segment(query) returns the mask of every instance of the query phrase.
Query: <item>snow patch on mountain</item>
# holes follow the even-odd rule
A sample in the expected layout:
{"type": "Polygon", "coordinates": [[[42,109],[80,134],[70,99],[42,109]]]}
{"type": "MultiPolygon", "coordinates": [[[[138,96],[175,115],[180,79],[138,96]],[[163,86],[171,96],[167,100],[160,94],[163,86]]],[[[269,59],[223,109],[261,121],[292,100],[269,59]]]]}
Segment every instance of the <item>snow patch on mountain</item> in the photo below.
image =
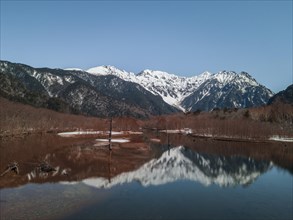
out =
{"type": "Polygon", "coordinates": [[[85,71],[83,69],[77,68],[67,68],[63,70],[72,71],[85,71]]]}

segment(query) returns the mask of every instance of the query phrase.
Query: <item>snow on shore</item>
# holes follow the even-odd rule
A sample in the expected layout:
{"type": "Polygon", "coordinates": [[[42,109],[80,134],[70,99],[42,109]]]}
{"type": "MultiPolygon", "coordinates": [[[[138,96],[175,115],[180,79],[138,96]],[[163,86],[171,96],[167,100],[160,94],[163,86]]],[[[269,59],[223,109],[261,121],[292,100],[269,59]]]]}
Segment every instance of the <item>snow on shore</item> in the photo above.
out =
{"type": "Polygon", "coordinates": [[[184,128],[184,129],[167,130],[160,130],[160,132],[164,133],[168,133],[172,134],[173,132],[173,134],[178,133],[188,134],[192,134],[193,133],[192,129],[188,128],[184,128]]]}
{"type": "MultiPolygon", "coordinates": [[[[117,139],[119,138],[115,138],[113,139],[112,137],[111,142],[116,143],[125,143],[131,141],[128,139],[123,138],[117,139]]],[[[96,141],[103,142],[107,142],[110,140],[108,139],[96,139],[96,141]]]]}
{"type": "MultiPolygon", "coordinates": [[[[64,132],[58,133],[59,136],[64,137],[71,137],[81,135],[88,135],[97,134],[108,135],[109,133],[109,131],[74,131],[70,132],[64,132]]],[[[144,132],[127,131],[112,131],[112,135],[118,135],[135,134],[141,134],[144,132]]]]}
{"type": "MultiPolygon", "coordinates": [[[[196,134],[192,129],[188,128],[183,128],[185,129],[169,130],[161,130],[159,131],[163,133],[176,134],[182,133],[180,134],[191,134],[200,136],[204,137],[215,138],[228,138],[233,139],[238,138],[243,139],[240,137],[221,135],[216,135],[205,133],[207,134],[196,134]]],[[[64,132],[58,133],[59,136],[64,137],[72,137],[80,135],[94,135],[92,134],[108,135],[110,131],[73,131],[71,132],[64,132]]],[[[271,136],[268,140],[272,141],[287,142],[293,142],[293,138],[286,137],[282,137],[277,135],[273,136],[271,136]]],[[[143,134],[143,132],[137,131],[112,131],[112,135],[126,135],[135,134],[139,135],[143,134]]],[[[126,139],[122,139],[120,143],[127,142],[126,139]]],[[[253,139],[247,138],[247,140],[251,140],[253,139]]],[[[116,142],[119,142],[119,138],[118,141],[116,142]]],[[[114,142],[114,140],[111,141],[114,142]]]]}
{"type": "Polygon", "coordinates": [[[106,132],[102,131],[74,131],[72,132],[64,132],[58,133],[59,136],[64,137],[70,137],[78,135],[94,134],[103,134],[106,132]]]}
{"type": "Polygon", "coordinates": [[[273,136],[268,139],[271,140],[283,142],[293,142],[293,138],[282,137],[278,136],[273,136]]]}

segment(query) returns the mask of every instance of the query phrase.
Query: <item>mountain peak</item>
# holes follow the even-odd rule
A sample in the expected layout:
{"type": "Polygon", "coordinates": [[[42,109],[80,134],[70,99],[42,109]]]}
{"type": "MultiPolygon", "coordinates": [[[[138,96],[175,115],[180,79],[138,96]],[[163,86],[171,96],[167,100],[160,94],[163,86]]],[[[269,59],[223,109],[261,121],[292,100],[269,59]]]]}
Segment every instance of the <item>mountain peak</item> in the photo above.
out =
{"type": "Polygon", "coordinates": [[[268,104],[272,104],[272,103],[280,101],[279,102],[290,104],[293,105],[293,84],[289,85],[285,90],[279,92],[269,99],[268,104]]]}
{"type": "Polygon", "coordinates": [[[108,67],[107,69],[106,66],[95,66],[97,67],[93,67],[85,71],[87,72],[94,75],[109,75],[108,67]]]}
{"type": "Polygon", "coordinates": [[[233,71],[229,71],[223,70],[225,71],[221,71],[213,75],[213,76],[218,82],[222,83],[226,83],[232,80],[236,77],[237,73],[233,71]]]}
{"type": "Polygon", "coordinates": [[[146,70],[144,70],[137,74],[137,76],[151,76],[158,79],[161,78],[165,79],[172,78],[176,78],[176,79],[180,78],[179,76],[165,72],[164,71],[156,70],[144,69],[146,70]]]}
{"type": "Polygon", "coordinates": [[[248,73],[244,71],[242,71],[241,70],[240,75],[243,75],[247,77],[251,78],[251,75],[248,73]]]}
{"type": "Polygon", "coordinates": [[[234,71],[231,71],[223,70],[217,73],[218,74],[231,75],[232,74],[233,75],[238,74],[234,71]]]}
{"type": "Polygon", "coordinates": [[[199,75],[206,75],[204,76],[208,75],[210,75],[208,76],[212,75],[212,73],[208,71],[205,71],[199,75]]]}
{"type": "Polygon", "coordinates": [[[101,65],[103,66],[98,66],[90,68],[91,69],[86,70],[86,72],[96,75],[110,75],[114,72],[120,71],[118,72],[122,71],[117,68],[113,66],[109,65],[101,65]]]}
{"type": "Polygon", "coordinates": [[[108,65],[102,65],[104,66],[99,66],[91,68],[85,71],[87,72],[94,75],[102,76],[109,75],[113,75],[118,77],[126,81],[135,82],[136,82],[135,75],[134,73],[119,69],[114,66],[108,65]]]}

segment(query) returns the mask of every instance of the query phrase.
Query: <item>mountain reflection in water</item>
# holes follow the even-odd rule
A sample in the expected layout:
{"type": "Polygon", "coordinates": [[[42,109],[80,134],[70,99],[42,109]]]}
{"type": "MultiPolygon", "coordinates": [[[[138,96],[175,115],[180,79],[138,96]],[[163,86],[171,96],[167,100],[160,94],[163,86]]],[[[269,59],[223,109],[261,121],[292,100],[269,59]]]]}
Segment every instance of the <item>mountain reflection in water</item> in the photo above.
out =
{"type": "Polygon", "coordinates": [[[153,159],[134,171],[122,173],[110,180],[103,178],[91,178],[83,180],[83,183],[99,188],[110,188],[114,186],[135,181],[139,182],[142,186],[159,185],[174,182],[178,180],[188,180],[198,182],[204,185],[216,184],[222,187],[241,185],[246,185],[251,183],[256,180],[258,176],[265,172],[273,166],[271,162],[263,161],[257,161],[253,159],[239,156],[233,156],[229,157],[225,156],[220,156],[205,154],[201,154],[181,146],[180,147],[176,147],[164,152],[161,157],[157,159],[153,159]]]}
{"type": "Polygon", "coordinates": [[[21,140],[2,141],[0,159],[1,171],[12,161],[17,161],[20,165],[20,175],[10,173],[0,178],[0,188],[14,187],[31,183],[61,182],[74,184],[80,182],[99,188],[108,188],[125,183],[138,182],[143,186],[160,185],[181,180],[188,180],[198,182],[206,186],[213,184],[223,187],[245,186],[255,181],[261,174],[266,172],[275,165],[280,166],[292,173],[292,146],[285,147],[281,144],[275,143],[245,143],[212,141],[175,134],[168,137],[162,133],[158,138],[162,142],[152,142],[153,134],[129,135],[130,143],[113,143],[113,151],[109,152],[107,147],[97,144],[96,137],[76,138],[62,138],[55,135],[29,136],[21,140]],[[38,172],[35,168],[42,160],[48,161],[57,171],[49,173],[38,172]],[[172,149],[167,141],[172,142],[172,149]]]}

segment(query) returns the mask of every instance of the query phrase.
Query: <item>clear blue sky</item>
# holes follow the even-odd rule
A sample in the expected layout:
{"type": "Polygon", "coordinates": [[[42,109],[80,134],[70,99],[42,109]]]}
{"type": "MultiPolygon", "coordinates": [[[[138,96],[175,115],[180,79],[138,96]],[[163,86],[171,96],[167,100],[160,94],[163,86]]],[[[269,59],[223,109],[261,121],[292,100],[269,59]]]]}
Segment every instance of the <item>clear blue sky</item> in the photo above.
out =
{"type": "Polygon", "coordinates": [[[179,75],[186,76],[198,75],[206,70],[215,73],[222,70],[246,71],[263,84],[275,92],[284,89],[292,82],[292,1],[154,1],[51,1],[1,1],[1,60],[23,63],[36,67],[46,67],[57,68],[78,67],[84,69],[100,65],[113,65],[119,68],[137,73],[144,69],[162,70],[179,75]]]}

